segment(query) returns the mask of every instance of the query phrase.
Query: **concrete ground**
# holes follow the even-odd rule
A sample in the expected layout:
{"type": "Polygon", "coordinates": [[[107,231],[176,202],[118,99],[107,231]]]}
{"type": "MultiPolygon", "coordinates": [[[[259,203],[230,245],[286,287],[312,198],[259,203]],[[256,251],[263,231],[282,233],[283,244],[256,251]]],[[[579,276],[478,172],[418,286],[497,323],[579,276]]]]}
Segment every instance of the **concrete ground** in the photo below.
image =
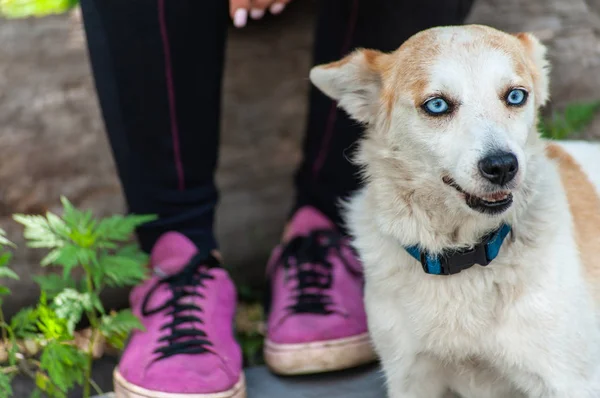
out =
{"type": "MultiPolygon", "coordinates": [[[[384,394],[382,382],[382,376],[377,367],[368,366],[352,370],[331,374],[314,376],[292,377],[283,378],[275,376],[264,367],[254,367],[246,370],[247,388],[249,398],[312,398],[317,397],[338,398],[381,398],[384,394]]],[[[105,357],[96,363],[93,374],[93,378],[103,391],[112,391],[112,372],[117,362],[114,357],[105,357]]],[[[28,397],[33,390],[34,382],[24,377],[19,377],[14,383],[14,398],[28,397]]],[[[77,389],[70,394],[69,398],[81,398],[81,390],[77,389]]]]}

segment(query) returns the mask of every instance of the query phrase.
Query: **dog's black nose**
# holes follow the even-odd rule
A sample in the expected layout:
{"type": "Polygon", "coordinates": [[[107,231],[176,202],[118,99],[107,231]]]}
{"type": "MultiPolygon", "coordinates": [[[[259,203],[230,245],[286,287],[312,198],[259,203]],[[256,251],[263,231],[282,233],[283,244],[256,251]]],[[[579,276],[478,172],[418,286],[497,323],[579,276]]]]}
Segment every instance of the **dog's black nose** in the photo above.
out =
{"type": "Polygon", "coordinates": [[[518,160],[514,154],[506,152],[499,152],[487,156],[479,161],[478,167],[481,175],[486,179],[492,183],[501,186],[503,186],[514,179],[518,171],[518,160]]]}

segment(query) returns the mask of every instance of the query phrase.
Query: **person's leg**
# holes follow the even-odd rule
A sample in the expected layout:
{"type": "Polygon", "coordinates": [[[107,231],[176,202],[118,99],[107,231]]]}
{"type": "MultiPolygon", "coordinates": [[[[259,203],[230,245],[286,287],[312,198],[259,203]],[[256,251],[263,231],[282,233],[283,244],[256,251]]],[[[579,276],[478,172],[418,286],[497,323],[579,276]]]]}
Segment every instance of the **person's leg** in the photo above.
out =
{"type": "MultiPolygon", "coordinates": [[[[357,48],[369,48],[387,52],[397,49],[404,41],[417,32],[434,26],[463,24],[474,0],[329,0],[319,2],[320,8],[314,47],[313,64],[317,65],[338,60],[357,48]]],[[[355,143],[362,133],[362,126],[349,118],[345,112],[337,108],[335,103],[312,85],[310,93],[309,114],[304,145],[303,160],[296,176],[296,209],[308,205],[316,207],[339,226],[342,222],[339,210],[339,201],[358,188],[359,182],[356,166],[350,161],[355,143]]]]}
{"type": "Polygon", "coordinates": [[[200,247],[209,250],[215,248],[216,244],[212,231],[217,194],[213,177],[217,162],[221,88],[227,20],[227,3],[223,1],[203,2],[188,0],[103,0],[82,0],[82,9],[93,73],[107,131],[129,209],[134,214],[157,214],[160,220],[141,227],[138,234],[144,250],[149,251],[160,235],[168,231],[180,231],[200,247]]]}
{"type": "MultiPolygon", "coordinates": [[[[375,356],[370,343],[362,297],[363,289],[362,267],[344,235],[339,209],[339,202],[358,187],[359,183],[356,167],[350,161],[354,145],[364,129],[353,121],[330,100],[316,89],[312,87],[303,162],[296,176],[297,201],[281,245],[276,248],[269,265],[272,294],[265,348],[265,359],[272,369],[278,373],[291,374],[337,370],[354,366],[374,360],[375,356]]],[[[472,0],[329,0],[318,2],[320,9],[314,48],[314,64],[334,62],[359,46],[383,51],[393,51],[417,31],[438,25],[461,24],[470,8],[472,0]]]]}
{"type": "Polygon", "coordinates": [[[233,325],[236,303],[235,288],[227,273],[210,252],[217,247],[212,228],[217,195],[213,177],[217,161],[220,99],[228,5],[226,1],[168,0],[81,0],[82,9],[93,71],[104,120],[129,208],[132,213],[157,214],[160,219],[138,230],[143,249],[151,252],[151,263],[156,275],[131,291],[130,299],[133,311],[140,319],[146,330],[134,332],[115,372],[116,397],[180,397],[185,394],[196,397],[226,396],[236,398],[244,396],[241,349],[234,339],[233,325]]]}

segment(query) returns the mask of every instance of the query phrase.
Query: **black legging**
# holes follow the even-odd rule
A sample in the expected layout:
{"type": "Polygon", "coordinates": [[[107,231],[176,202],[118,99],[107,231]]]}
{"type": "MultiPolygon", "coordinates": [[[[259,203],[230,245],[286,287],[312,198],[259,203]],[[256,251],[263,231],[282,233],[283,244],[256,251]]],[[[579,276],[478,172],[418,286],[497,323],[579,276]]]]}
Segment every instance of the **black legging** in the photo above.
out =
{"type": "MultiPolygon", "coordinates": [[[[226,33],[228,22],[228,0],[81,0],[84,21],[93,73],[106,127],[130,212],[159,214],[160,219],[138,230],[143,249],[149,251],[159,235],[167,231],[181,231],[205,251],[217,246],[213,231],[213,220],[218,197],[214,179],[218,153],[221,93],[226,33]]],[[[474,0],[320,0],[314,52],[314,64],[335,61],[358,46],[391,52],[414,33],[433,26],[462,24],[474,0]]],[[[338,201],[358,187],[357,170],[347,159],[347,151],[361,134],[361,127],[353,121],[330,100],[313,88],[310,93],[309,113],[302,162],[296,175],[296,207],[313,205],[339,224],[338,201]]]]}

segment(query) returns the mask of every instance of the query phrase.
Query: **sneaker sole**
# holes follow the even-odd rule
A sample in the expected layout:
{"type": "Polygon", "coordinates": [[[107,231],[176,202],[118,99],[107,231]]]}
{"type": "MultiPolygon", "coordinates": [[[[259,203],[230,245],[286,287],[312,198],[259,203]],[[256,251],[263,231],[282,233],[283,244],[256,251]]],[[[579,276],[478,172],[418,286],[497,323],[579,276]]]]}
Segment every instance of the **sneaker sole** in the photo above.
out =
{"type": "Polygon", "coordinates": [[[266,340],[264,348],[264,358],[267,365],[274,373],[281,375],[297,375],[321,373],[342,370],[374,362],[378,359],[373,347],[369,335],[365,334],[340,339],[298,344],[279,344],[266,340]]]}
{"type": "Polygon", "coordinates": [[[242,372],[240,379],[232,389],[222,392],[206,394],[193,394],[171,393],[149,390],[133,384],[125,380],[123,376],[119,373],[118,368],[115,368],[113,375],[115,394],[115,398],[246,398],[246,388],[244,375],[242,372]]]}

